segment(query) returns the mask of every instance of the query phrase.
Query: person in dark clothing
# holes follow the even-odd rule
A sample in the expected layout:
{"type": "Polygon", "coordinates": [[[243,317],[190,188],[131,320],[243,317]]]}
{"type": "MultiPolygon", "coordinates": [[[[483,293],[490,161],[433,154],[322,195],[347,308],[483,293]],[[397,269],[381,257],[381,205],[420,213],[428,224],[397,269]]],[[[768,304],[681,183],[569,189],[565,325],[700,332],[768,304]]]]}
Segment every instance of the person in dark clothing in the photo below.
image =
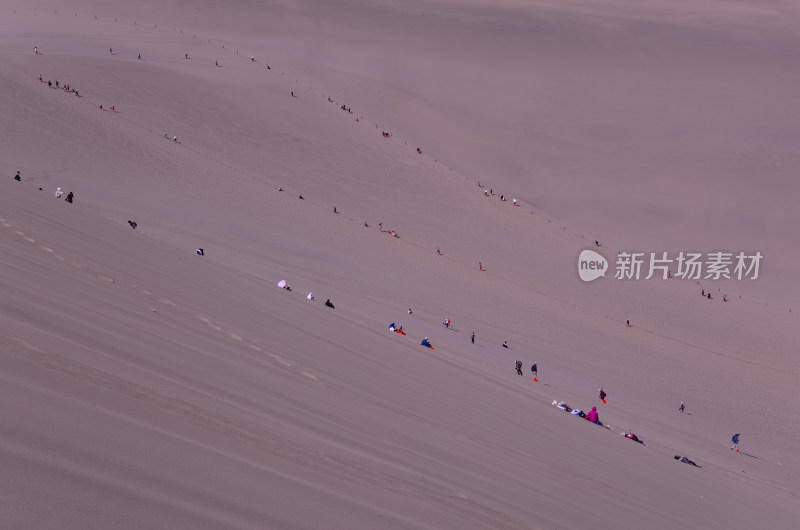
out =
{"type": "Polygon", "coordinates": [[[73,192],[69,192],[67,195],[65,200],[69,203],[73,203],[74,196],[73,192]]]}
{"type": "Polygon", "coordinates": [[[682,457],[678,455],[674,455],[674,459],[678,460],[683,463],[685,463],[699,468],[703,467],[698,465],[693,461],[691,460],[686,457],[682,457]]]}
{"type": "Polygon", "coordinates": [[[521,376],[523,375],[522,368],[522,362],[518,360],[517,360],[515,364],[517,373],[521,376]]]}
{"type": "Polygon", "coordinates": [[[196,250],[196,254],[200,256],[204,256],[204,250],[203,248],[199,248],[197,249],[196,250]]]}
{"type": "Polygon", "coordinates": [[[605,403],[606,394],[602,388],[602,386],[599,390],[599,397],[602,402],[605,403]]]}
{"type": "Polygon", "coordinates": [[[538,370],[537,363],[533,362],[535,363],[532,364],[531,371],[534,377],[537,377],[538,375],[538,370]]]}
{"type": "Polygon", "coordinates": [[[471,336],[471,341],[473,345],[475,342],[475,333],[473,332],[471,336]]]}
{"type": "Polygon", "coordinates": [[[502,345],[503,348],[508,348],[508,346],[507,341],[504,341],[502,345]]]}
{"type": "Polygon", "coordinates": [[[131,228],[135,230],[138,225],[135,221],[129,220],[128,223],[131,227],[131,228]]]}
{"type": "Polygon", "coordinates": [[[21,181],[21,172],[19,171],[18,170],[14,178],[15,181],[21,181]]]}
{"type": "Polygon", "coordinates": [[[327,299],[324,305],[327,307],[334,308],[334,305],[332,303],[330,299],[327,299]]]}

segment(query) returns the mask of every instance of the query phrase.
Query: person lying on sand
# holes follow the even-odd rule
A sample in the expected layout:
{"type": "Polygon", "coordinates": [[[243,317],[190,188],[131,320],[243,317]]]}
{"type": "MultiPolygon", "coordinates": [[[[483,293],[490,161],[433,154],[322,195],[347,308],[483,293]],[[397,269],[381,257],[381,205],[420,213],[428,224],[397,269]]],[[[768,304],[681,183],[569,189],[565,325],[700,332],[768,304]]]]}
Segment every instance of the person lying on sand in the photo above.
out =
{"type": "Polygon", "coordinates": [[[693,461],[691,460],[686,457],[682,457],[678,455],[674,455],[674,459],[678,460],[683,463],[685,463],[699,468],[703,467],[698,465],[693,461]]]}
{"type": "Polygon", "coordinates": [[[645,445],[643,441],[636,436],[636,435],[629,431],[628,433],[619,433],[623,436],[629,439],[639,443],[643,445],[645,445]]]}

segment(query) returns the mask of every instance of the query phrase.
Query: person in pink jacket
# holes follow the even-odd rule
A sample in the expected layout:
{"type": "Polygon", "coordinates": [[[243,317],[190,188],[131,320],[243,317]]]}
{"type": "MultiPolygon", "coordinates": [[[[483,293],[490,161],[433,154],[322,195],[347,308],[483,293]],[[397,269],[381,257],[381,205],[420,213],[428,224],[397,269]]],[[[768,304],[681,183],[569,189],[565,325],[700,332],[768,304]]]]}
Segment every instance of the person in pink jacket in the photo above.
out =
{"type": "Polygon", "coordinates": [[[599,416],[596,410],[596,407],[593,406],[591,410],[591,411],[586,414],[586,419],[591,422],[593,423],[600,424],[599,420],[599,416]]]}

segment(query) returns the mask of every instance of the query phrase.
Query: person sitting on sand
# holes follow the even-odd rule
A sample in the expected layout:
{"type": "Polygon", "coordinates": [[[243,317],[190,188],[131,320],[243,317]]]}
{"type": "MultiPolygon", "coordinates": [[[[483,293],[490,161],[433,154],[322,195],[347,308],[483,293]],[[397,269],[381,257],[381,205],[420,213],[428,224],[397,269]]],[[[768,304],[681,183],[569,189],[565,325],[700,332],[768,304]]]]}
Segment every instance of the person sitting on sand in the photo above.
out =
{"type": "Polygon", "coordinates": [[[196,254],[200,256],[204,256],[204,250],[203,248],[199,248],[197,249],[196,250],[196,254]]]}
{"type": "Polygon", "coordinates": [[[678,460],[683,463],[685,463],[699,468],[703,467],[698,465],[693,461],[691,460],[686,457],[682,457],[678,455],[674,455],[674,459],[678,460]]]}
{"type": "Polygon", "coordinates": [[[428,339],[428,337],[426,337],[422,340],[421,345],[428,348],[432,348],[432,346],[428,339]]]}
{"type": "Polygon", "coordinates": [[[395,323],[391,323],[389,326],[389,330],[392,331],[396,331],[395,323]]]}
{"type": "Polygon", "coordinates": [[[15,181],[21,181],[21,171],[17,171],[17,172],[14,178],[15,181]]]}
{"type": "Polygon", "coordinates": [[[57,198],[61,198],[63,194],[62,192],[62,188],[60,187],[58,187],[55,193],[55,197],[57,198]]]}
{"type": "Polygon", "coordinates": [[[330,299],[327,299],[325,303],[325,306],[331,308],[335,308],[330,299]]]}
{"type": "Polygon", "coordinates": [[[132,227],[131,228],[135,230],[139,224],[134,221],[130,220],[128,220],[128,224],[132,227]]]}
{"type": "Polygon", "coordinates": [[[598,414],[595,406],[593,406],[590,412],[586,413],[586,414],[585,418],[589,421],[596,424],[601,425],[603,424],[599,421],[599,416],[598,414]]]}
{"type": "Polygon", "coordinates": [[[507,341],[504,341],[502,345],[503,348],[508,348],[508,346],[507,341]]]}
{"type": "Polygon", "coordinates": [[[67,195],[65,200],[72,205],[74,197],[73,192],[70,191],[67,195]]]}
{"type": "Polygon", "coordinates": [[[313,296],[312,292],[309,292],[307,296],[307,298],[309,301],[313,301],[314,300],[314,296],[313,296]]]}

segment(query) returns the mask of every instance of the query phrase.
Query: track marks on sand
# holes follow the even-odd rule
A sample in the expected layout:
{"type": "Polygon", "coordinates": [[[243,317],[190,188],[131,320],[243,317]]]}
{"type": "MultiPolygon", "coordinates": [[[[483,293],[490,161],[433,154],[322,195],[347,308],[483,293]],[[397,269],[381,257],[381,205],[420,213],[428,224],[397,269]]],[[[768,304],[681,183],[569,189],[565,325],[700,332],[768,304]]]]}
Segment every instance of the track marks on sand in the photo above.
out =
{"type": "MultiPolygon", "coordinates": [[[[202,322],[208,327],[217,332],[226,336],[226,337],[244,345],[256,352],[262,353],[265,350],[259,346],[246,341],[241,334],[227,330],[222,326],[214,322],[208,317],[204,315],[196,315],[196,318],[202,322]]],[[[268,356],[285,368],[294,368],[301,376],[320,383],[320,379],[313,373],[294,366],[293,363],[277,353],[269,353],[268,356]]]]}

